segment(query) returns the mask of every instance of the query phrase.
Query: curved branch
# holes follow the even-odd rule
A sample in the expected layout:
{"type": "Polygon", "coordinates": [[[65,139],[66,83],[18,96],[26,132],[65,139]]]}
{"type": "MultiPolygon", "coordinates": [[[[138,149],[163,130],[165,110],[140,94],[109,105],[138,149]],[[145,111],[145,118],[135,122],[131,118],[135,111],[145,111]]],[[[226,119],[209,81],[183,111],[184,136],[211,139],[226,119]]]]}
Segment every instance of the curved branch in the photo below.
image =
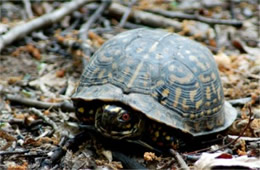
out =
{"type": "Polygon", "coordinates": [[[229,20],[217,19],[205,17],[197,14],[193,15],[183,13],[179,12],[168,11],[159,9],[151,9],[147,10],[147,11],[155,13],[163,16],[172,18],[185,19],[194,20],[202,22],[213,25],[218,24],[227,25],[231,25],[237,27],[242,27],[243,24],[242,21],[234,20],[235,19],[229,20]]]}
{"type": "Polygon", "coordinates": [[[66,4],[62,7],[50,13],[44,15],[38,18],[32,20],[22,25],[18,25],[13,28],[5,34],[1,36],[0,37],[0,52],[1,54],[1,50],[7,45],[10,44],[16,40],[25,36],[35,30],[39,29],[43,27],[57,22],[67,15],[71,13],[75,10],[90,2],[94,2],[94,0],[75,0],[66,4]]]}

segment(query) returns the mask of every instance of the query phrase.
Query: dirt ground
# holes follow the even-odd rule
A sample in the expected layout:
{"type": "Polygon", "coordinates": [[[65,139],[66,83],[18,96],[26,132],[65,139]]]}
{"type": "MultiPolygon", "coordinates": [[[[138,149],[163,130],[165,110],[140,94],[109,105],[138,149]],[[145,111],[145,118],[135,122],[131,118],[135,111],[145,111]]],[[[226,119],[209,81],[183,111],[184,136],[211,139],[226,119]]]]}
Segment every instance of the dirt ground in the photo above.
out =
{"type": "MultiPolygon", "coordinates": [[[[73,9],[60,20],[56,20],[53,12],[63,6],[67,2],[72,4],[81,0],[67,1],[57,1],[48,0],[26,1],[0,1],[0,8],[0,165],[0,169],[123,169],[132,168],[165,169],[190,168],[195,169],[210,168],[245,167],[255,169],[260,168],[260,48],[260,5],[258,0],[209,1],[205,0],[154,0],[92,1],[73,9]],[[122,151],[130,165],[126,165],[125,161],[113,155],[113,149],[104,145],[103,139],[92,134],[83,137],[78,135],[83,130],[78,126],[80,122],[75,115],[70,97],[74,93],[79,81],[81,73],[93,54],[101,47],[103,43],[122,32],[140,27],[158,28],[177,33],[201,43],[210,49],[218,66],[224,90],[225,100],[230,102],[239,113],[237,119],[228,130],[228,134],[222,135],[218,143],[194,151],[165,154],[160,154],[153,150],[136,148],[131,153],[122,151]],[[27,27],[28,31],[16,30],[21,32],[16,36],[12,29],[25,25],[34,19],[38,19],[51,13],[54,21],[46,24],[47,20],[43,20],[41,26],[34,25],[27,27]]],[[[128,148],[127,144],[123,143],[123,148],[128,148]]]]}

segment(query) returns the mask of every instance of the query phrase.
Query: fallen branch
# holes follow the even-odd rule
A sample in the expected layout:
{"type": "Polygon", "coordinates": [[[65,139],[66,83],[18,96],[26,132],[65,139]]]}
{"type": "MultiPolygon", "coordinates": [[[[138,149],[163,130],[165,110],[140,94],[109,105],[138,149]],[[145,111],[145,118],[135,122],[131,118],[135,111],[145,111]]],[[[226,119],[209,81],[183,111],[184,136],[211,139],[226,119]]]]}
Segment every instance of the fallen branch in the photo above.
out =
{"type": "MultiPolygon", "coordinates": [[[[167,18],[154,14],[148,12],[140,11],[142,10],[133,9],[130,14],[129,17],[130,19],[134,19],[137,23],[139,22],[145,25],[151,26],[154,27],[173,27],[175,31],[180,31],[182,27],[182,25],[180,22],[167,18]]],[[[113,15],[117,15],[121,17],[124,15],[125,11],[129,10],[128,9],[128,8],[120,4],[116,3],[112,3],[109,9],[109,13],[113,15]]]]}
{"type": "Polygon", "coordinates": [[[18,25],[13,28],[5,34],[1,36],[0,37],[0,54],[2,50],[6,45],[10,44],[16,40],[25,36],[35,30],[39,29],[43,27],[57,22],[67,15],[68,15],[77,9],[88,3],[93,2],[95,1],[93,0],[75,0],[66,4],[61,8],[56,10],[51,13],[46,14],[38,18],[32,20],[22,25],[18,25]]]}
{"type": "Polygon", "coordinates": [[[183,159],[181,155],[176,151],[172,149],[170,149],[170,152],[175,158],[179,164],[180,165],[180,169],[185,170],[189,170],[190,169],[186,163],[183,159]]]}
{"type": "Polygon", "coordinates": [[[20,151],[0,151],[0,155],[9,155],[20,154],[24,154],[29,152],[29,150],[24,150],[20,151]]]}
{"type": "Polygon", "coordinates": [[[237,27],[242,27],[243,24],[242,21],[234,20],[226,20],[210,18],[199,15],[198,14],[192,15],[179,12],[168,11],[160,9],[150,9],[146,11],[155,13],[166,17],[182,19],[194,20],[198,21],[212,25],[218,24],[225,25],[231,25],[237,27]]]}
{"type": "Polygon", "coordinates": [[[72,104],[67,101],[59,103],[51,103],[38,101],[21,97],[20,96],[12,95],[6,95],[6,99],[12,101],[10,102],[14,102],[19,103],[24,105],[33,107],[41,109],[59,109],[59,108],[63,111],[74,111],[74,108],[72,104]]]}
{"type": "MultiPolygon", "coordinates": [[[[244,98],[236,99],[228,100],[228,102],[233,106],[244,106],[246,103],[251,102],[252,102],[252,97],[248,97],[244,98]]],[[[259,103],[260,101],[260,96],[258,96],[254,99],[254,103],[259,103]]]]}
{"type": "Polygon", "coordinates": [[[44,120],[47,124],[51,125],[51,126],[55,131],[59,128],[58,127],[54,121],[49,118],[49,117],[44,115],[41,111],[35,108],[32,108],[28,110],[30,111],[30,112],[36,115],[44,120]]]}
{"type": "Polygon", "coordinates": [[[105,9],[109,7],[110,3],[110,0],[109,1],[105,0],[103,0],[103,1],[96,11],[95,12],[89,19],[86,23],[82,25],[79,31],[80,37],[80,38],[83,42],[86,41],[88,33],[88,31],[93,23],[100,17],[105,10],[105,9]]]}
{"type": "Polygon", "coordinates": [[[120,21],[119,26],[119,27],[123,27],[125,24],[132,10],[133,5],[136,3],[136,0],[131,0],[131,1],[128,6],[128,8],[123,15],[120,21]]]}
{"type": "MultiPolygon", "coordinates": [[[[260,141],[260,138],[258,137],[241,137],[239,138],[247,142],[260,141]]],[[[234,140],[237,138],[238,138],[238,136],[232,135],[228,135],[227,138],[234,140]]]]}
{"type": "Polygon", "coordinates": [[[32,19],[34,17],[33,14],[31,7],[31,4],[29,0],[23,0],[23,1],[25,8],[26,13],[28,17],[28,18],[32,19]]]}
{"type": "MultiPolygon", "coordinates": [[[[103,0],[103,1],[99,7],[97,9],[93,15],[88,19],[87,23],[83,24],[80,29],[79,32],[79,36],[81,41],[83,42],[81,46],[82,46],[83,51],[86,56],[91,56],[90,45],[86,43],[86,41],[88,37],[88,32],[91,26],[102,14],[109,6],[111,4],[111,0],[103,0]]],[[[88,62],[83,56],[82,58],[82,62],[84,67],[88,64],[88,62]]]]}

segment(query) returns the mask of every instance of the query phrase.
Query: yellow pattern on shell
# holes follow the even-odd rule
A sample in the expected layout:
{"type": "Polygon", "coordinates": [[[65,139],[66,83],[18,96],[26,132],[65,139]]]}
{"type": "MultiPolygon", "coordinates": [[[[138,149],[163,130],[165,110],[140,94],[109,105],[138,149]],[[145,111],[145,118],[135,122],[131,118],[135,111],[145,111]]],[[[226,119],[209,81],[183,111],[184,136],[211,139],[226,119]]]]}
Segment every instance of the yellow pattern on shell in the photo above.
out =
{"type": "Polygon", "coordinates": [[[213,93],[216,94],[216,89],[213,83],[212,82],[211,86],[213,93]]]}
{"type": "Polygon", "coordinates": [[[211,79],[209,76],[199,75],[199,78],[202,83],[206,83],[210,81],[211,79]]]}
{"type": "Polygon", "coordinates": [[[196,109],[199,109],[202,104],[202,102],[204,101],[201,100],[197,101],[195,105],[196,109]]]}
{"type": "Polygon", "coordinates": [[[158,55],[158,52],[155,56],[156,59],[159,60],[164,58],[164,56],[159,53],[158,55]]]}
{"type": "Polygon", "coordinates": [[[182,89],[180,88],[176,88],[175,94],[175,98],[173,106],[176,107],[177,107],[179,101],[180,95],[181,97],[182,89]]]}
{"type": "Polygon", "coordinates": [[[175,67],[174,65],[170,65],[168,68],[169,71],[174,71],[175,67]]]}
{"type": "Polygon", "coordinates": [[[125,74],[129,74],[130,70],[130,68],[129,67],[125,67],[124,72],[125,74]]]}
{"type": "Polygon", "coordinates": [[[209,100],[211,99],[211,91],[209,86],[207,86],[206,89],[206,99],[209,100]]]}
{"type": "Polygon", "coordinates": [[[214,113],[218,111],[218,108],[216,107],[212,109],[214,113]]]}
{"type": "Polygon", "coordinates": [[[108,57],[104,55],[101,57],[100,56],[100,61],[102,62],[109,63],[107,62],[112,62],[113,58],[112,57],[108,57]]]}
{"type": "Polygon", "coordinates": [[[96,67],[93,72],[93,74],[96,74],[101,70],[97,67],[96,67]]]}
{"type": "Polygon", "coordinates": [[[205,104],[208,108],[211,104],[210,102],[206,102],[205,104]]]}
{"type": "Polygon", "coordinates": [[[220,95],[221,90],[219,86],[217,89],[217,95],[219,102],[221,99],[221,93],[220,95]]]}
{"type": "Polygon", "coordinates": [[[104,69],[100,71],[98,75],[98,78],[101,79],[103,78],[104,74],[106,71],[105,69],[104,69]]]}
{"type": "Polygon", "coordinates": [[[137,47],[137,51],[135,52],[140,53],[145,49],[139,47],[138,49],[137,47]]]}
{"type": "Polygon", "coordinates": [[[162,92],[162,96],[165,97],[167,97],[168,96],[170,92],[169,89],[164,89],[162,92]]]}
{"type": "Polygon", "coordinates": [[[182,104],[182,109],[186,111],[190,108],[189,107],[186,103],[188,101],[185,99],[183,99],[182,104]]]}
{"type": "Polygon", "coordinates": [[[200,63],[202,62],[198,60],[197,57],[196,57],[192,55],[190,55],[189,58],[191,61],[195,62],[198,67],[199,67],[204,71],[207,69],[205,65],[202,63],[200,63]]]}
{"type": "Polygon", "coordinates": [[[137,67],[130,80],[128,84],[127,85],[128,88],[132,87],[132,84],[135,82],[133,81],[137,79],[136,78],[138,75],[143,65],[143,61],[140,63],[139,63],[137,67]]]}
{"type": "Polygon", "coordinates": [[[196,93],[197,93],[197,90],[192,90],[191,92],[190,90],[190,94],[189,97],[190,95],[190,99],[193,103],[194,102],[196,93]]]}
{"type": "Polygon", "coordinates": [[[206,111],[207,115],[210,115],[212,112],[212,110],[208,110],[206,111]]]}
{"type": "Polygon", "coordinates": [[[110,80],[113,76],[111,72],[108,73],[108,78],[110,78],[110,80]]]}
{"type": "Polygon", "coordinates": [[[117,68],[117,64],[115,63],[112,64],[112,69],[116,69],[117,68]]]}
{"type": "Polygon", "coordinates": [[[216,80],[216,75],[213,71],[211,75],[212,80],[216,80]]]}
{"type": "Polygon", "coordinates": [[[156,86],[160,86],[164,84],[164,81],[160,80],[156,83],[156,86]]]}
{"type": "Polygon", "coordinates": [[[190,118],[193,119],[195,118],[195,114],[191,113],[193,114],[190,114],[190,118]]]}
{"type": "Polygon", "coordinates": [[[193,75],[190,73],[189,73],[184,77],[178,77],[174,74],[171,74],[170,77],[169,76],[171,82],[174,83],[172,82],[177,82],[181,84],[186,84],[190,82],[193,78],[193,75]]]}

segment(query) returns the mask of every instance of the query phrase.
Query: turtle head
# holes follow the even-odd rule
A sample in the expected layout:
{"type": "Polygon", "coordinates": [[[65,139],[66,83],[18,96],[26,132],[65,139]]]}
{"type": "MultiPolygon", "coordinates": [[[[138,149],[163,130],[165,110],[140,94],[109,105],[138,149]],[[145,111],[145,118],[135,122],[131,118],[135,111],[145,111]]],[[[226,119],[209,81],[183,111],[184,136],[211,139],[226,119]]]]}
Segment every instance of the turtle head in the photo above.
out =
{"type": "Polygon", "coordinates": [[[139,137],[143,131],[144,127],[144,119],[141,118],[142,114],[137,112],[137,114],[133,109],[125,108],[127,107],[111,104],[105,104],[102,108],[97,111],[95,121],[95,125],[96,129],[104,135],[115,139],[130,138],[139,137]]]}

